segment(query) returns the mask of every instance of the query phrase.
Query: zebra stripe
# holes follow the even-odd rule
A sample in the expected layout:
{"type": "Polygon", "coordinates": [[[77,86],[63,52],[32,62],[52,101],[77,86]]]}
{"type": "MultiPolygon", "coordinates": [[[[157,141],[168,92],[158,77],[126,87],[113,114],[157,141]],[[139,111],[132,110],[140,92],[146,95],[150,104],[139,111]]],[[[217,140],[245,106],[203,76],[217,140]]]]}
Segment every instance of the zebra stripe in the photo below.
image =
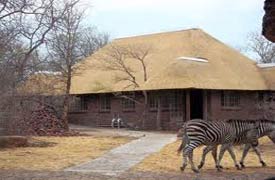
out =
{"type": "Polygon", "coordinates": [[[255,132],[256,140],[253,141],[245,136],[237,139],[236,142],[238,144],[245,144],[245,147],[243,151],[242,157],[240,161],[241,166],[244,167],[244,161],[246,156],[249,151],[250,148],[252,147],[254,151],[258,157],[260,162],[262,166],[266,166],[266,164],[263,160],[261,156],[261,154],[258,148],[257,149],[258,143],[258,139],[264,136],[268,136],[275,144],[275,122],[270,120],[262,119],[258,120],[255,120],[255,123],[258,123],[259,125],[255,132]]]}
{"type": "Polygon", "coordinates": [[[221,121],[207,121],[199,119],[195,119],[189,121],[184,124],[183,129],[184,134],[182,143],[178,150],[178,151],[183,150],[183,164],[181,168],[183,171],[187,164],[187,155],[191,163],[192,171],[196,172],[198,171],[194,165],[192,158],[193,156],[193,150],[197,147],[201,145],[206,145],[215,147],[220,144],[223,145],[221,153],[223,154],[226,149],[229,149],[233,160],[234,160],[236,166],[238,166],[236,161],[234,152],[232,150],[231,146],[236,138],[236,137],[249,130],[253,129],[255,125],[251,123],[251,124],[247,126],[243,126],[238,124],[234,125],[230,123],[221,121]]]}
{"type": "MultiPolygon", "coordinates": [[[[260,152],[256,147],[258,144],[258,138],[265,136],[274,131],[275,132],[275,122],[273,121],[267,120],[261,119],[263,120],[239,120],[233,119],[226,121],[226,122],[230,124],[236,129],[236,133],[237,135],[234,141],[234,145],[246,144],[243,153],[240,163],[243,168],[244,166],[243,162],[247,154],[250,147],[252,147],[258,156],[259,158],[260,163],[264,166],[265,166],[265,162],[263,161],[261,157],[260,152]],[[245,130],[251,128],[249,127],[253,126],[256,128],[248,131],[245,130]]],[[[199,166],[200,169],[204,165],[205,157],[207,153],[208,152],[204,153],[203,153],[201,162],[199,166]]],[[[217,152],[217,147],[214,147],[212,151],[212,156],[216,156],[217,152]]],[[[273,138],[270,134],[269,138],[272,140],[275,140],[275,133],[274,132],[273,138]]],[[[213,159],[216,160],[216,157],[213,159]]],[[[217,160],[216,163],[217,165],[217,160]]]]}

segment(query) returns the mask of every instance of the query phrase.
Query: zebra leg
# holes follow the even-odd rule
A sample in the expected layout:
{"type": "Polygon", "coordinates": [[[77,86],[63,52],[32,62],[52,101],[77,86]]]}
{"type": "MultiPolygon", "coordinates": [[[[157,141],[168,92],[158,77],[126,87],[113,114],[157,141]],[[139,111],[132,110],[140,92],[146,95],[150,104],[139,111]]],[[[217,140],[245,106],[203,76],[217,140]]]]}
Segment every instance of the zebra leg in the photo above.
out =
{"type": "MultiPolygon", "coordinates": [[[[217,150],[218,146],[216,146],[212,149],[211,153],[214,160],[215,162],[216,167],[217,165],[217,150]]],[[[219,165],[219,168],[223,169],[223,166],[219,165]]]]}
{"type": "Polygon", "coordinates": [[[192,170],[197,173],[199,172],[197,168],[195,166],[193,160],[193,149],[197,146],[193,146],[189,144],[185,146],[183,150],[183,163],[181,168],[180,166],[181,171],[184,171],[187,165],[187,157],[188,157],[191,167],[192,170]]]}
{"type": "Polygon", "coordinates": [[[225,145],[222,145],[220,150],[219,157],[217,161],[216,167],[217,171],[221,171],[220,164],[220,163],[222,159],[226,149],[228,148],[227,144],[223,144],[225,145]]]}
{"type": "Polygon", "coordinates": [[[244,162],[246,155],[247,157],[248,152],[251,147],[251,144],[245,144],[245,146],[243,152],[242,157],[240,161],[240,164],[242,168],[245,168],[244,162]]]}
{"type": "Polygon", "coordinates": [[[188,158],[189,153],[193,151],[193,148],[189,145],[191,144],[186,144],[185,142],[187,141],[183,140],[182,143],[179,148],[178,151],[182,148],[183,163],[181,167],[180,168],[181,171],[184,171],[187,165],[188,161],[187,157],[188,158]]]}
{"type": "Polygon", "coordinates": [[[193,159],[193,150],[189,153],[188,157],[190,162],[191,168],[195,173],[199,173],[199,171],[194,164],[193,159]]]}
{"type": "Polygon", "coordinates": [[[235,154],[233,150],[233,148],[231,145],[229,148],[228,146],[228,151],[230,154],[232,159],[233,159],[235,166],[238,170],[242,170],[241,169],[238,163],[237,162],[235,154]]]}
{"type": "Polygon", "coordinates": [[[221,171],[221,167],[220,163],[226,150],[228,150],[233,160],[234,160],[235,166],[237,169],[241,169],[240,168],[236,160],[235,154],[232,148],[232,144],[223,144],[221,147],[220,151],[219,156],[216,167],[218,171],[221,171]]]}
{"type": "Polygon", "coordinates": [[[202,158],[199,167],[198,165],[198,169],[200,169],[204,166],[206,155],[212,150],[213,151],[215,147],[216,146],[206,146],[203,150],[202,158]]]}
{"type": "Polygon", "coordinates": [[[180,168],[181,171],[184,171],[187,165],[187,156],[185,152],[183,152],[183,163],[181,167],[180,168]]]}
{"type": "Polygon", "coordinates": [[[260,151],[259,150],[256,146],[252,146],[252,147],[254,151],[257,155],[261,164],[262,164],[262,167],[266,167],[267,165],[266,164],[261,157],[260,151]]]}

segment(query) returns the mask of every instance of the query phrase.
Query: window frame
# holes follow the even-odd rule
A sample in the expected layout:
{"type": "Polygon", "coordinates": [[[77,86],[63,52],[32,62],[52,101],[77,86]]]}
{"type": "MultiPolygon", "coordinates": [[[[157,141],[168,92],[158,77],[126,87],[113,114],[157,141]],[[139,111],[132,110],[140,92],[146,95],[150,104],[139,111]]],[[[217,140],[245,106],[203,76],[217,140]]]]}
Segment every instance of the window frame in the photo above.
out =
{"type": "Polygon", "coordinates": [[[158,109],[158,96],[155,94],[149,94],[149,110],[152,111],[157,111],[158,109]]]}
{"type": "Polygon", "coordinates": [[[88,104],[90,100],[90,98],[86,96],[79,96],[77,97],[73,97],[73,98],[70,103],[69,111],[72,112],[87,112],[89,110],[89,106],[88,104]]]}
{"type": "Polygon", "coordinates": [[[89,100],[88,97],[84,96],[80,96],[80,111],[88,111],[89,110],[88,105],[89,100]]]}
{"type": "Polygon", "coordinates": [[[128,93],[123,93],[123,96],[129,97],[130,99],[123,97],[122,98],[120,104],[121,102],[121,105],[122,111],[127,112],[132,112],[136,110],[136,104],[134,100],[135,99],[135,92],[126,92],[128,93]],[[132,98],[133,100],[131,100],[132,98]]]}
{"type": "Polygon", "coordinates": [[[111,110],[111,96],[107,94],[100,94],[99,97],[99,111],[102,112],[110,112],[111,110]]]}
{"type": "Polygon", "coordinates": [[[240,109],[241,107],[241,97],[240,92],[236,91],[222,91],[221,94],[220,104],[223,109],[240,109]]]}

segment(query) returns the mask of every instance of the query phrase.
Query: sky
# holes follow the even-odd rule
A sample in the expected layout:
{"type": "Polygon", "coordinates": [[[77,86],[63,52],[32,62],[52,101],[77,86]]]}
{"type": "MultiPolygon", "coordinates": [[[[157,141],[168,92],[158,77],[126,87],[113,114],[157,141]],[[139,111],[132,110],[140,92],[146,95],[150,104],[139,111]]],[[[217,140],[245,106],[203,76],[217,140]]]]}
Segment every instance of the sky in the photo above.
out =
{"type": "Polygon", "coordinates": [[[87,23],[98,26],[97,27],[102,31],[108,32],[111,36],[111,38],[116,38],[153,33],[167,31],[172,31],[193,28],[200,28],[225,43],[233,47],[238,48],[245,46],[248,33],[252,31],[261,31],[262,18],[264,13],[263,7],[264,3],[264,0],[85,0],[87,7],[91,7],[87,11],[87,23]]]}

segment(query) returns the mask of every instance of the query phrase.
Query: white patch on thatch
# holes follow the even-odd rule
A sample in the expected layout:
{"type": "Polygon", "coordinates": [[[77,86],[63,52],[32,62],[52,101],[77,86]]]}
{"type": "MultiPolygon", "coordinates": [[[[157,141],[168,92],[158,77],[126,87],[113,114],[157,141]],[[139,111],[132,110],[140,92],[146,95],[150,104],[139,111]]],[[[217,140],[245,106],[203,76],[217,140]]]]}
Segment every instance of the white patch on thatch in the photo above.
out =
{"type": "Polygon", "coordinates": [[[260,63],[262,64],[257,64],[258,67],[262,68],[266,68],[275,67],[275,63],[260,63]]]}
{"type": "Polygon", "coordinates": [[[199,62],[208,63],[208,60],[204,58],[196,57],[187,57],[181,56],[183,57],[178,57],[177,60],[181,60],[194,61],[199,62]]]}

